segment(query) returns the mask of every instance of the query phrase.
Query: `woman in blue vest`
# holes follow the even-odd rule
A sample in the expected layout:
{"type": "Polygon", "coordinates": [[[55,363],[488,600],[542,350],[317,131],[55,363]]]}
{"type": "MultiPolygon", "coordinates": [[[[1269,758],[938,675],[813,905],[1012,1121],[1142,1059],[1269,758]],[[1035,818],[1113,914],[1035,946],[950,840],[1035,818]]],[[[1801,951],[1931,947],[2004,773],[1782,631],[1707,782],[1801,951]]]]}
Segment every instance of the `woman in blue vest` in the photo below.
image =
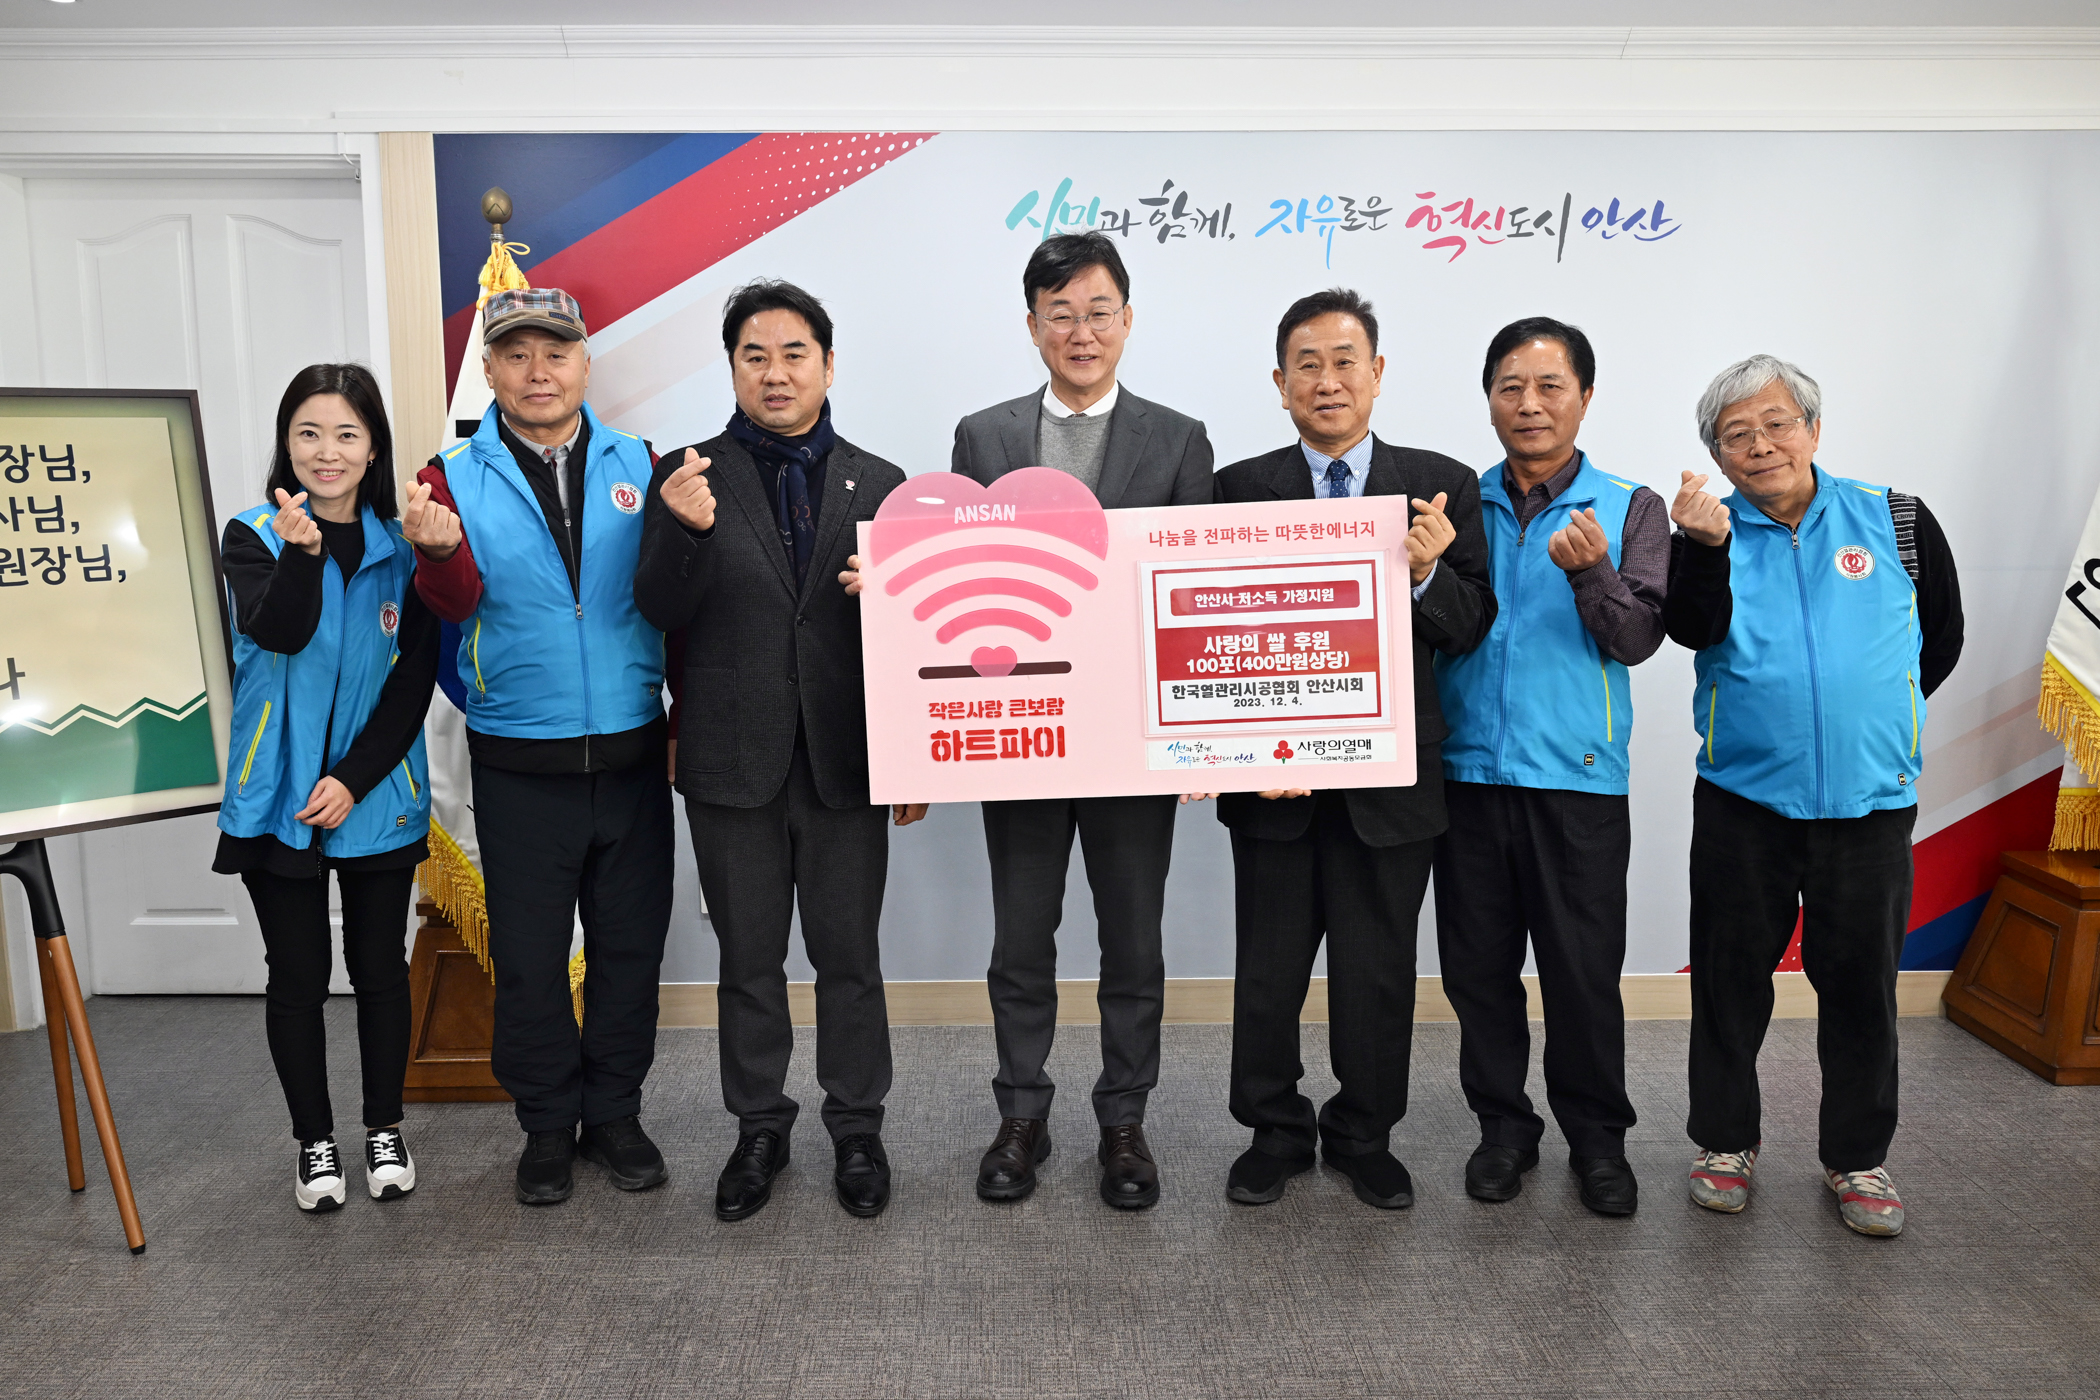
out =
{"type": "Polygon", "coordinates": [[[266,1029],[299,1144],[294,1187],[301,1210],[336,1210],[347,1196],[328,1092],[323,1014],[333,965],[327,873],[334,870],[341,894],[343,955],[355,992],[362,1064],[367,1187],[375,1200],[399,1198],[415,1188],[415,1165],[399,1130],[410,1026],[405,934],[414,869],[427,855],[429,796],[421,729],[437,670],[438,626],[412,587],[413,555],[398,526],[389,428],[377,383],[361,366],[319,364],[296,374],[280,401],[266,503],[227,524],[221,549],[234,629],[234,715],[215,872],[240,875],[254,905],[267,956],[266,1029]]]}

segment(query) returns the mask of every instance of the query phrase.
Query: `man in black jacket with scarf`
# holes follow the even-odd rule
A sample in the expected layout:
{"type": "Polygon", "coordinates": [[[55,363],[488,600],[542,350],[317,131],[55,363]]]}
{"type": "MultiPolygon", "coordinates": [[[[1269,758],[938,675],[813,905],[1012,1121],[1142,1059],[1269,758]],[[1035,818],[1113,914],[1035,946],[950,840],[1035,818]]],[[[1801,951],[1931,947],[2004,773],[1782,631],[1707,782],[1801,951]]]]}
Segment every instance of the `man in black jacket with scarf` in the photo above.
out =
{"type": "Polygon", "coordinates": [[[1445,816],[1439,744],[1445,734],[1430,649],[1463,655],[1484,640],[1496,616],[1476,473],[1448,456],[1379,442],[1368,429],[1383,370],[1372,306],[1352,291],[1337,288],[1302,298],[1287,311],[1278,329],[1276,383],[1301,439],[1287,448],[1226,467],[1215,479],[1218,502],[1403,495],[1413,503],[1407,549],[1411,585],[1417,781],[1409,787],[1225,794],[1218,816],[1231,831],[1236,884],[1236,963],[1230,1108],[1256,1136],[1229,1172],[1228,1198],[1253,1205],[1280,1199],[1290,1177],[1313,1166],[1315,1145],[1367,1204],[1391,1209],[1413,1204],[1411,1178],[1389,1149],[1390,1131],[1406,1111],[1416,974],[1416,923],[1445,816]],[[1327,941],[1331,1063],[1340,1089],[1318,1112],[1300,1091],[1299,1018],[1322,937],[1327,941]]]}
{"type": "MultiPolygon", "coordinates": [[[[870,804],[857,576],[848,571],[858,532],[904,473],[834,434],[827,395],[832,378],[832,321],[814,296],[786,282],[754,282],[731,293],[722,326],[738,406],[722,436],[661,458],[650,493],[636,584],[636,603],[654,626],[684,633],[682,667],[674,667],[680,715],[674,779],[686,802],[702,889],[720,947],[719,1018],[724,1105],[739,1119],[739,1141],[717,1184],[716,1211],[721,1220],[744,1220],[768,1203],[773,1178],[786,1163],[798,1105],[783,1092],[793,1041],[784,970],[792,916],[799,907],[804,944],[817,975],[817,1077],[826,1094],[822,1116],[835,1145],[837,1197],[853,1215],[878,1215],[889,1199],[890,1169],[879,1134],[892,1070],[877,934],[886,878],[888,812],[870,804]]],[[[895,810],[899,826],[924,815],[921,806],[895,810]]]]}

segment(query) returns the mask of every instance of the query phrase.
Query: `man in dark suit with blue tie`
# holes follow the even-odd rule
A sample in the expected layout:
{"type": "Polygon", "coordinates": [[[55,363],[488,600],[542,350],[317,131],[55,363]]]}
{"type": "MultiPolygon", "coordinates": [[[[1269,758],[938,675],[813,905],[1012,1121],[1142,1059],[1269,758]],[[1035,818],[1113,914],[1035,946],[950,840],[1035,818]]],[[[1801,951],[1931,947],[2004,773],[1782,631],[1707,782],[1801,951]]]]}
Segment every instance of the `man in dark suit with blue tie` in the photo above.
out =
{"type": "Polygon", "coordinates": [[[1417,781],[1413,786],[1226,794],[1219,799],[1218,818],[1231,829],[1236,884],[1236,961],[1230,1106],[1236,1120],[1255,1131],[1253,1144],[1229,1170],[1228,1198],[1253,1205],[1280,1199],[1290,1177],[1312,1167],[1316,1147],[1366,1203],[1391,1210],[1413,1204],[1412,1179],[1389,1148],[1391,1130],[1406,1110],[1416,975],[1416,925],[1439,835],[1446,827],[1439,745],[1446,733],[1432,668],[1431,649],[1458,656],[1482,643],[1497,616],[1476,473],[1453,458],[1376,440],[1368,426],[1384,371],[1372,306],[1353,291],[1337,288],[1302,298],[1287,311],[1278,329],[1275,382],[1300,436],[1290,447],[1228,466],[1215,477],[1218,502],[1398,495],[1412,501],[1407,551],[1411,587],[1417,781]],[[1331,1062],[1340,1091],[1317,1111],[1300,1090],[1299,1019],[1322,938],[1327,943],[1331,1062]]]}

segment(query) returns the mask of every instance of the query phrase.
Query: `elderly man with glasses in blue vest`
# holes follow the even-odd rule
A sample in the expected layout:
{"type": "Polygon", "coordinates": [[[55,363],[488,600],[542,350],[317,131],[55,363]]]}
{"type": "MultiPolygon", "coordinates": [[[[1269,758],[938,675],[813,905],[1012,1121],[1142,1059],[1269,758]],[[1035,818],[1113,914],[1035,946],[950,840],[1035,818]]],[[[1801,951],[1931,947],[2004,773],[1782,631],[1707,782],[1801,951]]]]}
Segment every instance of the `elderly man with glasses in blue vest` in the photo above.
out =
{"type": "Polygon", "coordinates": [[[1818,1152],[1844,1224],[1865,1236],[1900,1234],[1905,1209],[1885,1165],[1897,1123],[1898,1069],[1895,986],[1913,886],[1911,847],[1927,700],[1960,658],[1963,622],[1955,563],[1939,525],[1916,497],[1830,474],[1817,463],[1823,398],[1816,382],[1790,363],[1759,354],[1723,370],[1697,404],[1699,434],[1735,493],[1721,500],[1703,491],[1707,476],[1683,472],[1664,621],[1669,636],[1697,652],[1694,717],[1700,740],[1690,867],[1691,1026],[1689,1135],[1700,1149],[1689,1176],[1693,1202],[1724,1213],[1744,1210],[1761,1138],[1757,1057],[1773,1008],[1772,974],[1799,920],[1803,966],[1819,997],[1818,1051],[1822,1080],[1818,1152]]]}

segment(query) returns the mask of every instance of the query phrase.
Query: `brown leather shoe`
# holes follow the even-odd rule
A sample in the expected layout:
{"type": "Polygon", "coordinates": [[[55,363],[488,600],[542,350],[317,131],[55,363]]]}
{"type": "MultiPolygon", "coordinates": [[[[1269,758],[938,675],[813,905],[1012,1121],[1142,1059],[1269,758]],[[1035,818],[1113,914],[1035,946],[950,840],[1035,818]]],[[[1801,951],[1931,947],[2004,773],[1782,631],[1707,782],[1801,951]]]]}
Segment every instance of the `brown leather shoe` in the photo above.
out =
{"type": "Polygon", "coordinates": [[[981,1161],[976,1183],[977,1194],[982,1200],[998,1202],[1022,1200],[1031,1194],[1037,1187],[1036,1166],[1049,1156],[1052,1146],[1046,1120],[1014,1118],[1003,1118],[997,1135],[981,1161]]]}
{"type": "Polygon", "coordinates": [[[1129,1210],[1144,1209],[1157,1203],[1160,1192],[1158,1169],[1147,1144],[1141,1123],[1103,1128],[1098,1158],[1104,1170],[1100,1186],[1101,1198],[1112,1207],[1129,1210]]]}

